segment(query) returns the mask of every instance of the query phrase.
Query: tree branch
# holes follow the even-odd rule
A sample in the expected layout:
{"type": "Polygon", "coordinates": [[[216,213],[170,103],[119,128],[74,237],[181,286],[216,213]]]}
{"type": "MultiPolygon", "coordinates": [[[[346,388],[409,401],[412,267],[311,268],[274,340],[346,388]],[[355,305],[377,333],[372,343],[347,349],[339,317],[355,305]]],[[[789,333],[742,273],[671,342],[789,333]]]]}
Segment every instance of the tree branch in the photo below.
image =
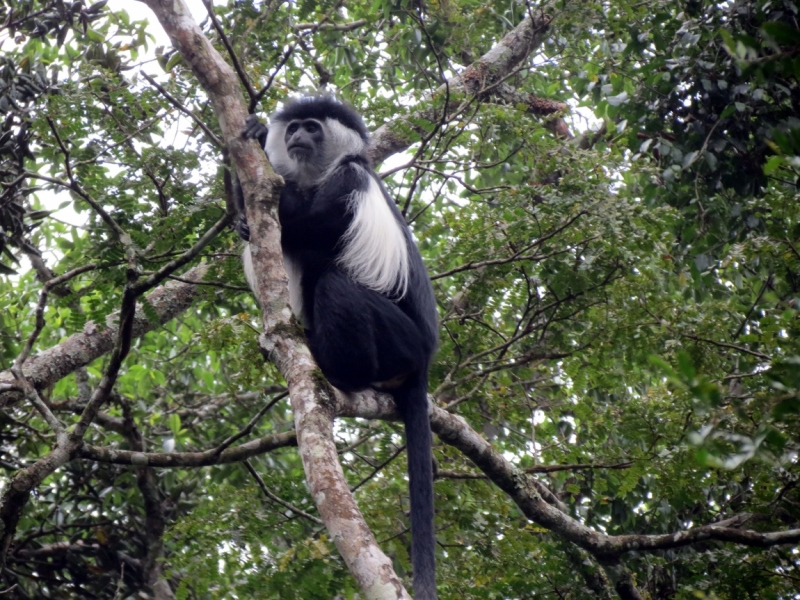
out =
{"type": "MultiPolygon", "coordinates": [[[[702,541],[714,540],[758,547],[797,543],[800,539],[800,529],[775,532],[760,532],[740,529],[732,525],[742,523],[741,519],[723,521],[664,535],[630,535],[610,536],[591,529],[558,509],[548,496],[553,494],[545,486],[510,463],[462,418],[434,406],[431,410],[431,427],[442,441],[460,450],[498,486],[511,497],[529,519],[585,549],[601,561],[613,561],[627,552],[649,550],[660,550],[685,546],[702,541]]],[[[339,395],[339,416],[389,420],[399,420],[391,396],[370,391],[351,396],[339,395]]]]}
{"type": "Polygon", "coordinates": [[[322,527],[323,522],[318,518],[296,507],[285,501],[270,491],[261,477],[248,460],[244,460],[243,463],[251,475],[256,481],[265,496],[274,502],[286,508],[295,514],[308,520],[322,527]]]}
{"type": "Polygon", "coordinates": [[[257,281],[255,294],[261,306],[264,329],[260,344],[287,380],[296,424],[298,444],[308,482],[322,519],[359,586],[370,598],[390,600],[409,597],[393,570],[391,562],[380,549],[360,512],[348,487],[339,463],[332,432],[333,411],[329,409],[331,396],[322,392],[316,367],[304,343],[302,331],[293,324],[288,306],[287,279],[283,268],[276,211],[282,181],[267,166],[264,154],[256,143],[242,138],[246,110],[236,76],[204,36],[182,0],[145,0],[206,91],[218,118],[224,141],[229,150],[244,191],[248,223],[251,230],[250,252],[257,281]],[[256,205],[263,202],[265,209],[256,205]]]}
{"type": "Polygon", "coordinates": [[[489,51],[458,75],[450,79],[432,94],[430,106],[416,112],[408,117],[402,117],[380,127],[372,134],[369,155],[374,164],[378,164],[395,153],[404,151],[420,137],[425,137],[427,132],[414,123],[420,120],[425,120],[434,123],[439,121],[441,116],[456,109],[463,99],[458,97],[464,94],[478,96],[486,89],[499,84],[537,47],[544,41],[551,19],[545,15],[534,17],[528,16],[489,51]],[[439,98],[446,99],[446,105],[439,107],[434,106],[439,98]]]}
{"type": "Polygon", "coordinates": [[[249,458],[269,452],[278,448],[296,446],[297,438],[294,431],[268,435],[219,452],[215,448],[200,452],[144,452],[94,446],[86,444],[76,453],[76,457],[107,463],[139,466],[160,467],[183,467],[187,468],[239,462],[249,458]]]}
{"type": "MultiPolygon", "coordinates": [[[[64,377],[109,352],[113,348],[118,329],[119,312],[108,317],[104,325],[88,321],[82,333],[74,334],[62,342],[26,360],[22,370],[25,377],[39,390],[49,387],[64,377]]],[[[140,309],[135,313],[131,336],[138,338],[168,322],[192,305],[199,293],[194,283],[203,279],[210,266],[207,262],[194,268],[183,274],[183,279],[193,283],[168,282],[145,297],[158,316],[157,322],[151,322],[140,309]]],[[[22,397],[18,390],[0,392],[0,408],[18,402],[22,397]]],[[[14,383],[14,377],[10,371],[0,372],[0,385],[14,383]]]]}

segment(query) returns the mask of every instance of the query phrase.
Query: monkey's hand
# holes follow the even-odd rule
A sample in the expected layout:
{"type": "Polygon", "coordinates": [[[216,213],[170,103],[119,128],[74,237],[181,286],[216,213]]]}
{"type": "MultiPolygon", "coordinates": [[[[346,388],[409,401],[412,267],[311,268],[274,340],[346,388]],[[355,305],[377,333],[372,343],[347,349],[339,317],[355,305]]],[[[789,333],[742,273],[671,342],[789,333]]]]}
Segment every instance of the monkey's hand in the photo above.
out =
{"type": "Polygon", "coordinates": [[[250,238],[250,231],[245,214],[242,211],[239,215],[234,226],[235,230],[243,241],[249,242],[250,238]]]}
{"type": "Polygon", "coordinates": [[[256,139],[263,149],[265,147],[268,133],[268,127],[259,121],[258,117],[254,114],[249,114],[246,120],[245,128],[242,134],[245,139],[256,139]]]}
{"type": "Polygon", "coordinates": [[[234,171],[234,176],[232,179],[232,187],[233,199],[237,214],[236,220],[233,227],[244,241],[249,242],[250,232],[246,217],[244,196],[242,187],[234,171]]]}

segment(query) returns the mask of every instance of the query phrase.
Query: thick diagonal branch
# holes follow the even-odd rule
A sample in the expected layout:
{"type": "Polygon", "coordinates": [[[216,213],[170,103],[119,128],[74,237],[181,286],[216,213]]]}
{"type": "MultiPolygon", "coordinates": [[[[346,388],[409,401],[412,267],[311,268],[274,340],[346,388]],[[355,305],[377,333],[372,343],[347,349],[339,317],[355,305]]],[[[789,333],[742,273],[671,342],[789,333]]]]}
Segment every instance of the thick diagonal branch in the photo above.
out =
{"type": "MultiPolygon", "coordinates": [[[[800,529],[766,532],[741,529],[728,521],[700,526],[672,533],[655,535],[640,534],[611,536],[592,529],[572,518],[559,508],[550,491],[542,484],[508,461],[462,418],[435,406],[431,411],[431,427],[442,441],[458,449],[486,474],[488,478],[511,497],[528,518],[588,551],[597,558],[611,562],[631,551],[652,551],[681,547],[704,541],[716,541],[758,547],[800,543],[800,529]]],[[[351,397],[341,396],[338,416],[357,417],[368,419],[399,419],[390,396],[367,392],[351,397]]]]}
{"type": "MultiPolygon", "coordinates": [[[[526,18],[490,50],[458,75],[450,79],[432,94],[428,106],[405,118],[397,119],[380,127],[373,133],[369,153],[374,163],[378,164],[391,155],[405,150],[412,144],[425,136],[427,132],[416,123],[422,120],[438,123],[442,111],[448,113],[457,108],[465,96],[480,96],[500,90],[499,86],[544,40],[551,21],[547,14],[526,18]]],[[[503,93],[510,94],[507,88],[502,88],[503,93]]]]}
{"type": "Polygon", "coordinates": [[[257,281],[256,296],[261,306],[264,331],[260,344],[286,378],[293,406],[299,447],[309,485],[326,527],[360,587],[368,598],[382,600],[409,598],[389,559],[379,548],[355,502],[342,472],[332,435],[333,412],[330,408],[314,363],[304,343],[301,331],[291,323],[285,274],[282,264],[276,210],[281,181],[267,166],[263,154],[253,142],[245,141],[240,134],[244,127],[246,108],[235,74],[204,36],[182,0],[146,0],[176,47],[190,66],[208,95],[219,121],[223,139],[233,160],[245,194],[248,223],[251,231],[250,249],[257,281]]]}
{"type": "MultiPolygon", "coordinates": [[[[30,358],[26,361],[22,370],[25,377],[39,390],[44,389],[80,368],[111,351],[118,334],[118,314],[114,313],[108,317],[105,324],[87,323],[83,332],[74,334],[62,342],[30,358]]],[[[178,282],[173,281],[165,284],[146,296],[146,300],[153,308],[158,316],[158,321],[150,321],[142,310],[137,310],[134,319],[132,337],[137,338],[168,322],[192,305],[198,294],[198,287],[192,283],[178,282]]],[[[201,281],[208,270],[209,264],[203,264],[190,270],[181,277],[190,282],[201,281]]],[[[0,394],[0,408],[14,403],[22,399],[22,394],[17,391],[7,391],[0,394]]],[[[11,371],[5,371],[0,374],[0,384],[11,384],[15,381],[11,371]]]]}

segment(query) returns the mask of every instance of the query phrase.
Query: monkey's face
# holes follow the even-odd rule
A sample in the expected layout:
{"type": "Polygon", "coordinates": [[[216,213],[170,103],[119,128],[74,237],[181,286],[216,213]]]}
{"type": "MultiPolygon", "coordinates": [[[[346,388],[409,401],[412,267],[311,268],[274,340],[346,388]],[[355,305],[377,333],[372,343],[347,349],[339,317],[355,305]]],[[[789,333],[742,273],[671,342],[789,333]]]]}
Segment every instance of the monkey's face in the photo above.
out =
{"type": "Polygon", "coordinates": [[[323,124],[314,119],[292,120],[287,127],[284,138],[287,152],[290,158],[301,163],[308,163],[319,162],[324,156],[325,135],[323,124]]]}

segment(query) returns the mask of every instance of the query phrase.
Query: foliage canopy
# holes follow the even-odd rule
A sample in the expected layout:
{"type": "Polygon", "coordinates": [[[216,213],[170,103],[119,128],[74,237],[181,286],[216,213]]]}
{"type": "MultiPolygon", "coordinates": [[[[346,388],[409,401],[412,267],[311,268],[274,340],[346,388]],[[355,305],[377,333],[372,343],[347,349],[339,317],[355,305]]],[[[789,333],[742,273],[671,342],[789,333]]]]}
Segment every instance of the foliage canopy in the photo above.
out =
{"type": "MultiPolygon", "coordinates": [[[[664,536],[714,523],[764,536],[754,543],[709,538],[605,555],[576,546],[566,530],[535,520],[454,445],[436,442],[440,598],[793,598],[800,582],[798,455],[800,440],[800,35],[797,4],[789,0],[558,2],[543,5],[485,0],[236,1],[215,6],[202,31],[252,85],[251,108],[267,115],[286,95],[323,87],[358,107],[370,128],[409,140],[404,152],[378,167],[412,227],[434,282],[441,320],[441,346],[430,375],[436,404],[463,418],[528,480],[539,482],[570,520],[606,536],[664,536]],[[457,75],[490,78],[492,50],[529,15],[550,23],[540,41],[502,81],[475,94],[451,84],[457,75]],[[778,544],[770,534],[795,531],[778,544]]],[[[240,243],[229,228],[201,244],[207,231],[226,225],[229,167],[218,119],[184,56],[154,42],[159,23],[134,19],[120,8],[57,0],[4,0],[0,5],[0,286],[0,489],[8,550],[0,587],[6,598],[355,598],[359,591],[317,514],[291,434],[294,424],[281,373],[259,351],[259,310],[240,275],[240,243]],[[62,374],[33,381],[42,404],[71,429],[115,366],[114,343],[93,354],[97,328],[123,321],[130,289],[183,255],[187,258],[160,290],[191,289],[187,303],[142,296],[127,355],[79,450],[26,491],[18,516],[11,515],[19,473],[45,463],[60,439],[42,409],[14,383],[12,369],[31,339],[38,368],[62,374]],[[194,464],[196,453],[278,435],[286,442],[214,467],[194,464]],[[161,468],[109,459],[101,450],[161,453],[175,462],[161,468]],[[86,355],[87,366],[61,367],[86,355]]],[[[335,433],[345,476],[370,527],[401,577],[409,578],[407,504],[402,429],[395,421],[338,418],[335,433]]]]}

